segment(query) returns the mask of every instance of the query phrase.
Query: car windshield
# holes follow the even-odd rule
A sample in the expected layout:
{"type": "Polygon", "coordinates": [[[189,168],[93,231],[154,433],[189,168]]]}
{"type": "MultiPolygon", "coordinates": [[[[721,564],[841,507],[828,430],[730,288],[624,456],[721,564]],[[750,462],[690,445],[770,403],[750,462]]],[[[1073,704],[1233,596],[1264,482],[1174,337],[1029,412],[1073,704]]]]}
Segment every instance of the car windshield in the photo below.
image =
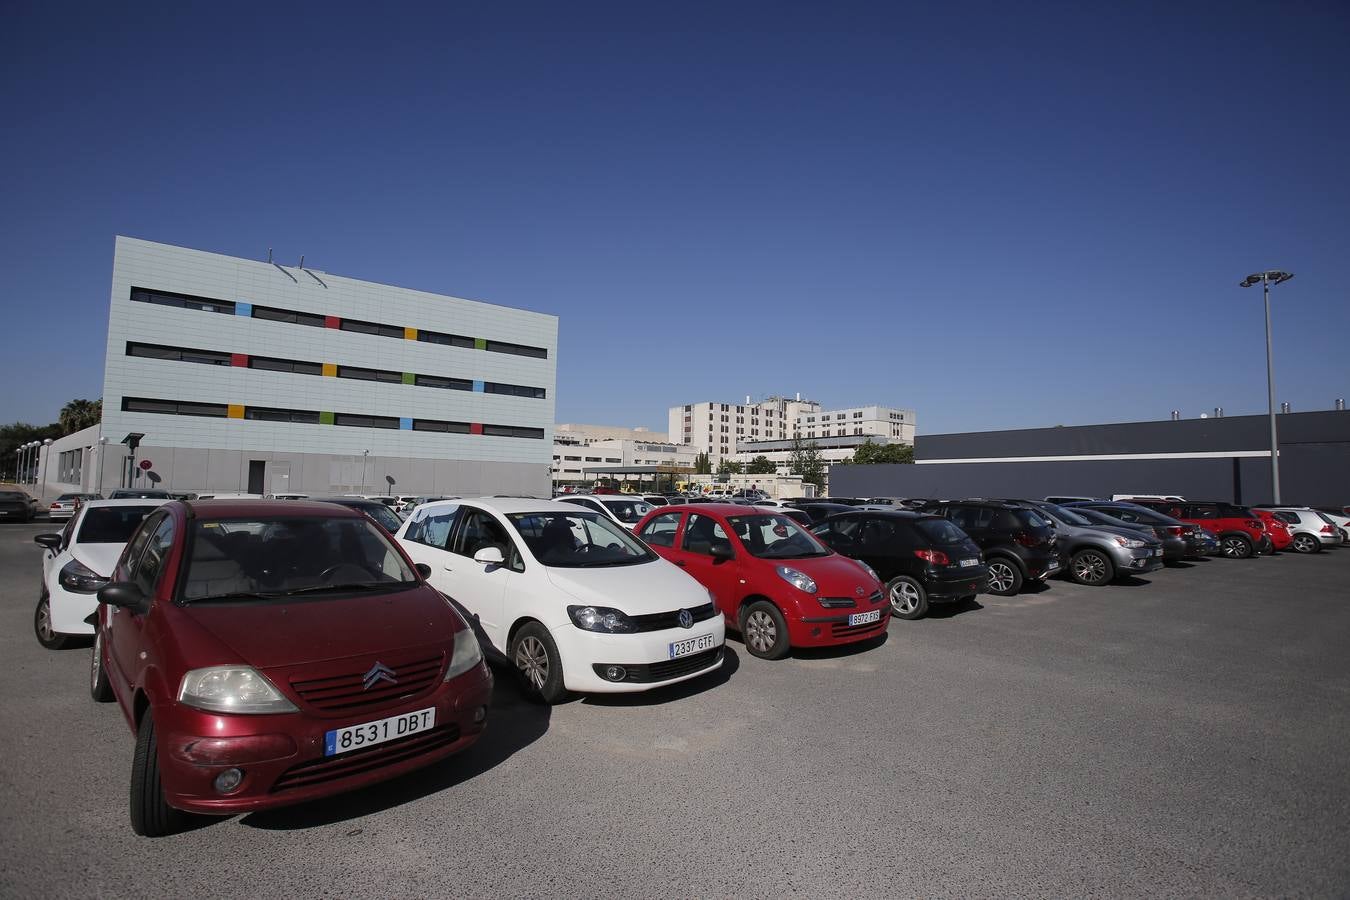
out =
{"type": "Polygon", "coordinates": [[[633,565],[653,561],[657,557],[623,528],[600,514],[580,510],[564,512],[558,511],[510,514],[508,519],[527,545],[534,557],[544,566],[562,568],[590,568],[633,565]]]}
{"type": "Polygon", "coordinates": [[[366,501],[350,503],[339,501],[329,501],[367,514],[391,534],[396,532],[402,527],[402,521],[397,514],[378,501],[366,501]]]}
{"type": "Polygon", "coordinates": [[[1041,507],[1055,517],[1068,524],[1081,527],[1088,526],[1095,524],[1087,518],[1072,510],[1055,504],[1047,504],[1041,507]]]}
{"type": "Polygon", "coordinates": [[[651,505],[643,500],[636,500],[603,498],[601,502],[619,521],[628,524],[635,524],[651,510],[651,505]]]}
{"type": "Polygon", "coordinates": [[[726,520],[747,550],[756,557],[768,559],[792,559],[824,556],[832,553],[813,536],[804,530],[793,519],[781,514],[732,516],[726,520]]]}
{"type": "Polygon", "coordinates": [[[142,490],[122,489],[111,492],[110,499],[170,499],[167,492],[156,490],[142,490]]]}
{"type": "Polygon", "coordinates": [[[957,526],[945,518],[936,517],[916,520],[913,524],[924,537],[936,545],[950,545],[962,543],[968,539],[968,535],[957,526]]]}
{"type": "Polygon", "coordinates": [[[57,501],[65,501],[81,499],[84,495],[75,493],[61,494],[57,499],[57,501]]]}
{"type": "Polygon", "coordinates": [[[76,538],[76,543],[104,543],[125,544],[142,520],[157,507],[153,505],[121,505],[105,507],[87,507],[76,538]]]}
{"type": "Polygon", "coordinates": [[[8,492],[0,492],[0,499],[13,501],[14,500],[28,500],[27,495],[19,492],[8,492]]]}
{"type": "Polygon", "coordinates": [[[199,520],[192,521],[188,562],[183,578],[182,600],[189,602],[241,599],[280,599],[296,595],[363,590],[397,590],[415,587],[420,581],[388,538],[364,518],[346,516],[329,518],[280,516],[276,518],[199,520]]]}

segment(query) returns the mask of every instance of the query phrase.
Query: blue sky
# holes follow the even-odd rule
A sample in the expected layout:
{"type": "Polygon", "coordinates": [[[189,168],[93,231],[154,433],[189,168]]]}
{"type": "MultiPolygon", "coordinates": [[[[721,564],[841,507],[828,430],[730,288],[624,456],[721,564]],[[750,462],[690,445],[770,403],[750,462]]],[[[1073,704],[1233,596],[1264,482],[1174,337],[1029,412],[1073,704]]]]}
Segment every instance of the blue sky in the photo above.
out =
{"type": "Polygon", "coordinates": [[[1266,407],[1260,292],[1236,286],[1246,273],[1278,265],[1298,276],[1275,292],[1276,391],[1297,410],[1323,409],[1350,392],[1350,65],[1350,6],[1329,2],[1274,4],[726,4],[146,5],[11,5],[0,56],[0,87],[7,137],[0,145],[0,258],[6,277],[0,421],[51,421],[65,399],[100,394],[113,236],[118,233],[240,256],[299,260],[330,272],[554,313],[561,317],[557,420],[664,427],[668,405],[800,391],[831,406],[879,403],[916,408],[921,433],[1165,418],[1169,410],[1259,413],[1266,407]]]}

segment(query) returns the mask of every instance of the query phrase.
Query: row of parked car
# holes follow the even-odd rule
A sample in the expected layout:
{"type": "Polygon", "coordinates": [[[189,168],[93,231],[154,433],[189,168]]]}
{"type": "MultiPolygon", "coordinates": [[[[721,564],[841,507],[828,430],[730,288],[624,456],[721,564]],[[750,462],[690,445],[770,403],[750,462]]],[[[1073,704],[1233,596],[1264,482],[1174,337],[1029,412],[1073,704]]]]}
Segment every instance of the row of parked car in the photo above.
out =
{"type": "Polygon", "coordinates": [[[518,497],[432,500],[400,517],[377,498],[182,500],[143,497],[80,502],[61,532],[36,535],[43,552],[43,589],[34,615],[37,638],[50,649],[92,638],[88,688],[95,701],[117,701],[137,741],[131,772],[130,822],[139,834],[159,835],[178,828],[183,813],[229,814],[293,803],[357,787],[423,766],[470,746],[485,728],[492,682],[484,650],[511,666],[532,698],[553,704],[573,693],[643,691],[703,676],[723,666],[727,632],[739,633],[750,655],[777,660],[794,648],[851,644],[881,637],[892,616],[917,619],[935,602],[968,600],[985,591],[1004,595],[1062,572],[1085,585],[1150,572],[1174,557],[1224,551],[1226,533],[1167,516],[1143,504],[983,500],[860,503],[833,509],[803,497],[795,507],[751,502],[693,503],[687,498],[598,495],[546,500],[518,497]]]}

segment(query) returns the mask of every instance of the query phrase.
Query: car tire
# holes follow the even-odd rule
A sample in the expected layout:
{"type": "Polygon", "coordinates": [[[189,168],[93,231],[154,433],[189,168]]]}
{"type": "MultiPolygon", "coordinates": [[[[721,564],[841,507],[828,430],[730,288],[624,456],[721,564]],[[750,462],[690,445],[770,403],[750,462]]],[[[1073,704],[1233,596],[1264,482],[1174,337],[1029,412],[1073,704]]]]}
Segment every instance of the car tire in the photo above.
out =
{"type": "Polygon", "coordinates": [[[772,603],[766,600],[758,600],[745,605],[741,611],[738,625],[744,644],[751,655],[768,660],[776,660],[786,656],[790,648],[787,624],[782,612],[772,603]]]}
{"type": "Polygon", "coordinates": [[[887,597],[890,603],[893,617],[909,620],[922,618],[928,611],[929,603],[926,591],[918,581],[908,576],[898,576],[887,583],[887,597]]]}
{"type": "Polygon", "coordinates": [[[52,627],[49,593],[44,589],[38,601],[34,614],[34,629],[38,642],[48,650],[63,650],[71,643],[71,636],[58,633],[52,627]]]}
{"type": "Polygon", "coordinates": [[[1303,554],[1308,554],[1318,552],[1322,549],[1320,540],[1312,535],[1301,533],[1295,536],[1290,546],[1296,552],[1303,554]]]}
{"type": "Polygon", "coordinates": [[[538,622],[528,622],[517,631],[510,644],[510,659],[519,676],[526,695],[535,700],[549,705],[561,702],[567,698],[560,656],[555,643],[546,628],[538,622]]]}
{"type": "Polygon", "coordinates": [[[158,837],[171,834],[180,829],[184,814],[167,804],[164,797],[153,715],[146,709],[139,726],[133,762],[130,790],[130,817],[132,829],[136,834],[147,837],[158,837]]]}
{"type": "Polygon", "coordinates": [[[1113,580],[1115,576],[1115,567],[1111,559],[1101,550],[1090,548],[1077,551],[1070,560],[1069,573],[1072,579],[1079,584],[1090,586],[1102,586],[1113,580]]]}
{"type": "Polygon", "coordinates": [[[103,660],[103,631],[96,626],[95,638],[91,654],[90,675],[90,695],[95,702],[104,703],[110,702],[115,699],[103,660]]]}
{"type": "Polygon", "coordinates": [[[1223,556],[1233,559],[1245,559],[1254,555],[1253,543],[1247,538],[1239,535],[1229,535],[1221,538],[1221,552],[1223,556]]]}
{"type": "Polygon", "coordinates": [[[989,593],[999,596],[1011,596],[1017,594],[1023,583],[1023,577],[1016,563],[1006,557],[996,556],[987,559],[987,566],[989,574],[989,593]]]}

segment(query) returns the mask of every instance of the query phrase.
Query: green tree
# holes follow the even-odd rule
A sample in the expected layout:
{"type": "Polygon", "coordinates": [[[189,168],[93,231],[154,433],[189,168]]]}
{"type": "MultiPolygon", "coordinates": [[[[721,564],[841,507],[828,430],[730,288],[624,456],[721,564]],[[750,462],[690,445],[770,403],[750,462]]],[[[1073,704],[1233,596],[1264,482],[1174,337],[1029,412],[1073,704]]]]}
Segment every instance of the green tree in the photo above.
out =
{"type": "Polygon", "coordinates": [[[17,481],[18,458],[16,452],[20,446],[35,440],[40,441],[50,438],[55,439],[62,436],[62,428],[58,423],[42,426],[37,426],[26,423],[17,422],[0,427],[0,469],[4,474],[0,481],[13,482],[17,481]]]}
{"type": "Polygon", "coordinates": [[[825,466],[820,454],[817,444],[813,441],[804,442],[798,437],[794,437],[789,462],[789,469],[792,474],[801,476],[804,483],[814,484],[819,490],[824,487],[825,466]]]}
{"type": "Polygon", "coordinates": [[[752,460],[746,468],[747,474],[774,474],[777,469],[776,464],[763,455],[759,455],[752,460]]]}
{"type": "Polygon", "coordinates": [[[721,475],[736,474],[741,474],[743,470],[743,465],[739,462],[726,459],[722,459],[719,463],[717,470],[717,474],[721,475]]]}
{"type": "Polygon", "coordinates": [[[877,444],[869,439],[856,448],[852,459],[841,461],[841,464],[854,464],[858,465],[875,464],[910,464],[914,462],[914,451],[912,445],[898,444],[877,444]]]}
{"type": "Polygon", "coordinates": [[[101,421],[102,407],[102,400],[75,399],[68,402],[61,410],[59,414],[59,422],[63,436],[97,424],[101,421]]]}
{"type": "Polygon", "coordinates": [[[693,468],[695,474],[712,474],[712,467],[709,454],[706,452],[700,452],[694,457],[693,468]]]}

